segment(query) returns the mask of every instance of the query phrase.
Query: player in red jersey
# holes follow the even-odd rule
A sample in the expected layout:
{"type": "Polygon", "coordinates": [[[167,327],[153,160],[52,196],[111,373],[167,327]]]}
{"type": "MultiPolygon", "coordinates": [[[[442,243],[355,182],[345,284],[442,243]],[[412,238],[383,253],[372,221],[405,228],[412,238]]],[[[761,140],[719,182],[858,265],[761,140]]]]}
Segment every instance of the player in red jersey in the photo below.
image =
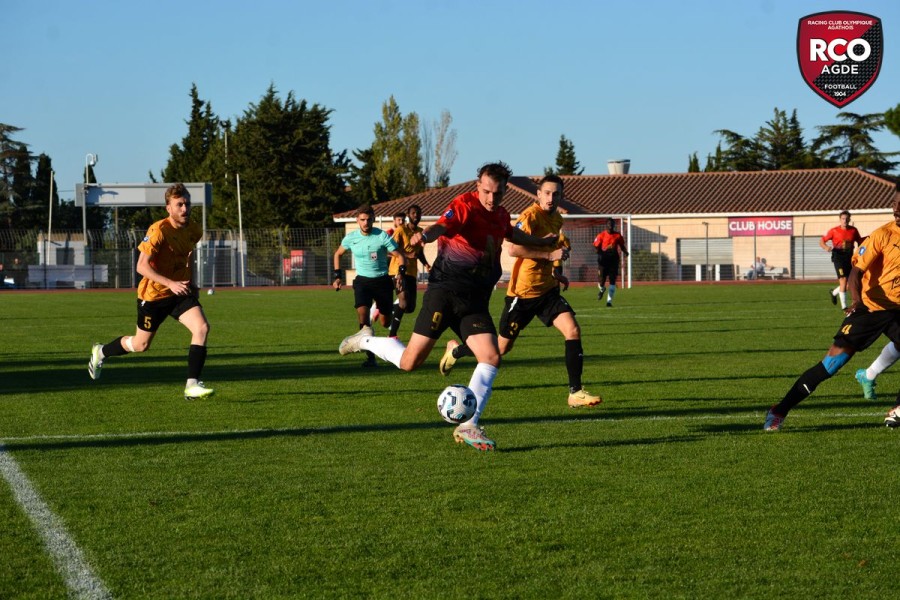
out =
{"type": "Polygon", "coordinates": [[[608,218],[606,230],[598,234],[592,243],[598,255],[598,289],[598,300],[602,300],[604,294],[607,290],[603,284],[608,280],[609,284],[607,298],[607,307],[612,307],[612,301],[616,291],[616,283],[620,262],[619,250],[623,253],[625,257],[629,256],[624,240],[620,233],[616,232],[614,219],[608,218]]]}
{"type": "Polygon", "coordinates": [[[845,210],[839,214],[840,225],[832,228],[820,239],[820,246],[827,252],[831,253],[831,257],[838,280],[838,286],[829,292],[832,304],[836,305],[839,298],[842,310],[847,308],[847,278],[851,269],[851,260],[855,246],[861,244],[863,240],[856,228],[850,224],[851,214],[845,210]],[[826,244],[830,241],[831,245],[826,244]]]}
{"type": "Polygon", "coordinates": [[[542,238],[527,234],[511,225],[510,214],[501,205],[511,171],[505,163],[487,163],[479,169],[476,190],[455,197],[437,223],[411,237],[410,245],[438,242],[438,252],[429,275],[429,283],[408,346],[393,338],[374,336],[370,327],[343,340],[338,350],[342,355],[363,350],[370,351],[405,371],[412,371],[423,363],[445,330],[450,329],[470,347],[478,363],[468,385],[477,397],[477,408],[473,418],[454,429],[454,440],[480,450],[492,450],[495,444],[477,424],[491,395],[500,360],[496,330],[488,307],[491,293],[501,274],[500,255],[504,238],[521,245],[547,247],[547,260],[560,260],[564,251],[555,248],[557,236],[542,238]]]}

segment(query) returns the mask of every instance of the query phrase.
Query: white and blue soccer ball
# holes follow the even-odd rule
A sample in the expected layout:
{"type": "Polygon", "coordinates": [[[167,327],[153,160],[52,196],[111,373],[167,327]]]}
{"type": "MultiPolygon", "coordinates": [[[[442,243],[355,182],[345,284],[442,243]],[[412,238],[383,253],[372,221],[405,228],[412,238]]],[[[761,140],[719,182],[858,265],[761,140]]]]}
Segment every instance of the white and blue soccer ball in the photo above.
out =
{"type": "Polygon", "coordinates": [[[449,423],[457,424],[470,420],[475,413],[477,405],[477,400],[475,394],[471,389],[463,385],[455,384],[446,387],[437,398],[437,408],[442,418],[449,423]]]}

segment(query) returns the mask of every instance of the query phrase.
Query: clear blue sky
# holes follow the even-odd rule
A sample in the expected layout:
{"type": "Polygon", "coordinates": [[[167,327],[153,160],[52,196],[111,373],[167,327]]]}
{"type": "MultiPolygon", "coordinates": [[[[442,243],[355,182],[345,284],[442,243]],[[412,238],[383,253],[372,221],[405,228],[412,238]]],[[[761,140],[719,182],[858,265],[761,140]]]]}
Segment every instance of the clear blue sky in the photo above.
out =
{"type": "MultiPolygon", "coordinates": [[[[4,58],[0,63],[0,122],[24,128],[15,138],[52,158],[62,198],[72,198],[75,183],[81,180],[87,152],[100,155],[96,173],[100,182],[139,183],[165,166],[169,146],[185,136],[192,83],[220,117],[234,119],[260,98],[271,83],[281,92],[330,108],[333,150],[368,148],[383,102],[393,94],[404,114],[415,110],[423,120],[437,119],[444,108],[451,112],[458,138],[452,183],[473,179],[476,168],[487,160],[504,159],[518,175],[538,175],[554,162],[561,133],[571,140],[586,174],[605,173],[608,159],[631,159],[631,173],[685,172],[690,153],[699,152],[702,166],[719,139],[713,131],[727,128],[751,137],[778,109],[796,110],[808,140],[816,135],[815,126],[836,123],[839,110],[818,97],[801,78],[795,50],[798,19],[807,14],[844,9],[872,14],[882,18],[886,48],[881,73],[873,88],[843,110],[859,113],[881,112],[900,103],[900,3],[896,0],[724,0],[616,2],[601,0],[420,0],[222,1],[0,0],[4,37],[4,58]]],[[[886,133],[875,139],[882,151],[900,151],[900,138],[886,133]]]]}

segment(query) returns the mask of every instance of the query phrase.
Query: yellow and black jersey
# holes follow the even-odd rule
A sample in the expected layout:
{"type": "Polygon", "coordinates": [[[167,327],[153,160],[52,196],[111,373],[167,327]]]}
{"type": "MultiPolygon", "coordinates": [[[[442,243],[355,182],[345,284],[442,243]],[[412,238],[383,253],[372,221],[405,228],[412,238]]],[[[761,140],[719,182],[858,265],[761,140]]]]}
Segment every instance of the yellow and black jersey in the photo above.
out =
{"type": "Polygon", "coordinates": [[[863,271],[862,284],[862,301],[871,310],[900,310],[900,227],[893,221],[878,228],[863,241],[853,258],[853,265],[863,271]]]}
{"type": "MultiPolygon", "coordinates": [[[[409,258],[408,254],[417,253],[421,246],[411,246],[410,241],[411,237],[416,233],[421,232],[422,228],[417,226],[413,227],[408,224],[404,224],[395,230],[392,237],[397,245],[399,251],[406,256],[406,275],[416,277],[418,273],[417,258],[409,258]]],[[[391,259],[388,272],[390,276],[395,276],[401,263],[399,258],[391,255],[391,259]]]]}
{"type": "MultiPolygon", "coordinates": [[[[546,260],[537,260],[519,257],[514,263],[507,291],[507,296],[515,296],[523,298],[533,298],[538,297],[557,286],[558,282],[552,275],[554,263],[546,260]]],[[[569,242],[561,233],[563,221],[562,217],[558,212],[548,213],[540,208],[538,204],[533,204],[523,211],[514,226],[526,233],[539,237],[544,237],[549,234],[561,234],[557,247],[569,247],[569,242]]]]}
{"type": "MultiPolygon", "coordinates": [[[[196,244],[202,237],[202,227],[199,223],[189,222],[184,228],[175,228],[167,217],[152,224],[138,247],[140,252],[149,256],[152,268],[161,275],[175,281],[192,281],[191,255],[196,244]]],[[[138,298],[145,301],[154,301],[169,297],[174,295],[169,288],[144,277],[138,287],[138,298]]]]}

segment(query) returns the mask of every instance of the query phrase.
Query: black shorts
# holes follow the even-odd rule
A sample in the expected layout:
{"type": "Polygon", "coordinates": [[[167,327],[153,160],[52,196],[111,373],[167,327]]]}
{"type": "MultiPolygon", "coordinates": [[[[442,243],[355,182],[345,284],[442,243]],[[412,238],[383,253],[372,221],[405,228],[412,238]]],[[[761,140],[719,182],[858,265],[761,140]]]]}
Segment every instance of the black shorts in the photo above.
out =
{"type": "Polygon", "coordinates": [[[392,311],[393,295],[393,279],[388,275],[372,278],[361,276],[356,276],[353,283],[355,303],[354,308],[365,307],[369,308],[374,300],[379,311],[383,314],[390,315],[392,311]]]}
{"type": "Polygon", "coordinates": [[[409,275],[404,275],[404,289],[406,297],[406,308],[403,313],[409,314],[415,311],[417,300],[417,280],[415,276],[409,275]]]}
{"type": "Polygon", "coordinates": [[[173,296],[155,301],[145,301],[138,299],[137,324],[139,330],[155,333],[168,315],[178,320],[182,314],[195,307],[202,308],[196,295],[191,294],[184,296],[173,296]]]}
{"type": "Polygon", "coordinates": [[[547,327],[552,325],[557,316],[564,313],[576,313],[561,295],[558,287],[548,291],[539,297],[526,299],[513,296],[506,296],[504,308],[500,318],[499,329],[499,335],[509,339],[515,339],[536,316],[547,327]]]}
{"type": "Polygon", "coordinates": [[[852,253],[838,252],[833,251],[831,255],[835,271],[838,278],[844,278],[848,277],[852,266],[851,260],[852,258],[852,253]]]}
{"type": "Polygon", "coordinates": [[[430,286],[423,295],[423,305],[417,317],[413,332],[434,339],[439,339],[443,332],[448,328],[455,332],[463,341],[471,335],[485,333],[496,335],[496,330],[489,311],[490,292],[485,293],[475,292],[468,294],[453,291],[442,288],[430,286]]]}
{"type": "Polygon", "coordinates": [[[871,311],[865,310],[858,310],[845,318],[834,338],[834,345],[843,348],[850,348],[858,352],[866,349],[872,344],[883,334],[892,341],[900,345],[900,311],[890,310],[871,311]]]}
{"type": "Polygon", "coordinates": [[[602,285],[608,278],[609,282],[609,285],[616,285],[616,281],[619,270],[620,264],[617,254],[615,257],[607,257],[601,254],[598,258],[598,267],[599,283],[602,285]]]}

